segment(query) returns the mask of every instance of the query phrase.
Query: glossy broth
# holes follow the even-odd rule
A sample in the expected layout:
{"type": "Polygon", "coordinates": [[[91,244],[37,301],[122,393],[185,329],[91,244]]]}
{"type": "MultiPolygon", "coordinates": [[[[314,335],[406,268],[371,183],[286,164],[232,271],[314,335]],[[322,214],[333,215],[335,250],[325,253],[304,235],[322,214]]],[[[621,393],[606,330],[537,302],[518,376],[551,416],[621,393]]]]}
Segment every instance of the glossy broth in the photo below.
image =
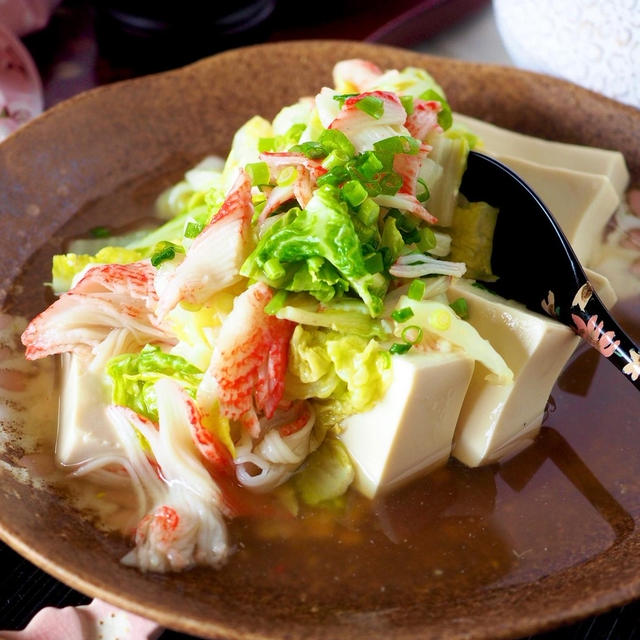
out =
{"type": "MultiPolygon", "coordinates": [[[[471,470],[451,459],[448,465],[394,493],[371,502],[353,492],[348,495],[345,509],[310,511],[295,519],[278,510],[265,510],[260,517],[241,517],[230,523],[230,537],[237,550],[225,566],[212,579],[223,587],[221,597],[231,599],[250,585],[270,597],[286,598],[312,608],[335,601],[334,591],[339,588],[345,610],[367,598],[372,607],[387,610],[402,606],[410,593],[413,602],[416,593],[433,603],[446,599],[452,588],[459,592],[508,586],[532,581],[593,558],[628,535],[640,519],[640,434],[637,430],[640,396],[605,359],[585,346],[579,347],[554,388],[541,434],[531,446],[509,461],[471,470]]],[[[7,311],[32,316],[48,303],[42,283],[47,279],[51,255],[62,250],[64,240],[97,225],[118,226],[150,213],[154,195],[178,176],[157,175],[123,187],[115,195],[87,207],[31,259],[4,305],[7,311]],[[23,291],[43,290],[43,297],[26,299],[23,291]]],[[[614,313],[634,338],[640,338],[640,303],[633,301],[618,305],[614,313]]]]}

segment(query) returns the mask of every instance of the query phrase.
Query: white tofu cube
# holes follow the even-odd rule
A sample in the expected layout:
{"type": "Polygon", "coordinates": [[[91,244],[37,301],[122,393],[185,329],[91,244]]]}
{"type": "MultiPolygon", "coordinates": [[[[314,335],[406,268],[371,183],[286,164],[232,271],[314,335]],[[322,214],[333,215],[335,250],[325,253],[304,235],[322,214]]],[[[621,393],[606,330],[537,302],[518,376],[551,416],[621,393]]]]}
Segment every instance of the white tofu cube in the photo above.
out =
{"type": "Polygon", "coordinates": [[[601,175],[607,177],[620,197],[624,194],[629,182],[629,173],[622,153],[616,151],[546,140],[516,132],[464,115],[455,113],[454,116],[455,122],[463,125],[479,136],[483,144],[481,151],[501,157],[517,157],[542,165],[601,175]]]}
{"type": "Polygon", "coordinates": [[[59,410],[58,433],[55,453],[57,462],[63,465],[72,466],[85,462],[95,455],[96,450],[105,455],[123,453],[116,432],[107,415],[106,408],[110,401],[108,390],[103,382],[101,373],[96,372],[90,368],[91,356],[65,353],[62,356],[62,383],[59,410]]]}
{"type": "Polygon", "coordinates": [[[448,294],[451,301],[461,297],[466,299],[469,310],[469,322],[502,356],[515,375],[513,383],[506,385],[492,384],[485,379],[487,371],[481,364],[477,364],[461,410],[454,438],[453,456],[472,467],[490,463],[517,452],[529,444],[538,433],[548,397],[559,374],[579,342],[579,338],[566,326],[546,316],[528,311],[524,306],[473,286],[470,281],[458,280],[453,283],[448,294]]]}
{"type": "Polygon", "coordinates": [[[396,355],[392,357],[393,380],[384,398],[369,411],[349,417],[343,421],[344,432],[340,436],[356,465],[356,488],[369,498],[393,488],[446,462],[450,455],[456,422],[474,367],[474,361],[461,352],[437,353],[396,355]]]}
{"type": "Polygon", "coordinates": [[[588,265],[594,257],[606,224],[617,208],[620,200],[608,177],[561,168],[542,166],[520,158],[498,155],[497,158],[517,173],[537,194],[545,204],[559,224],[577,256],[583,264],[588,265]]]}

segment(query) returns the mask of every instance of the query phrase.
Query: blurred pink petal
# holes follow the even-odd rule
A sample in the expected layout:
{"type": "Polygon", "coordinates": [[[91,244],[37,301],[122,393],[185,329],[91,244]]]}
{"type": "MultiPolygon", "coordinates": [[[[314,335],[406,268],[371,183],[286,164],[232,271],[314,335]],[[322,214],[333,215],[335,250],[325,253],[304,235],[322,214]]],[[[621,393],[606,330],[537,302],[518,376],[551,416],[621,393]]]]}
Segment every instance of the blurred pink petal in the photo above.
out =
{"type": "Polygon", "coordinates": [[[7,136],[25,122],[43,111],[43,95],[41,81],[36,67],[29,53],[22,43],[5,27],[0,22],[0,140],[7,136]]]}
{"type": "Polygon", "coordinates": [[[61,0],[9,0],[11,1],[0,2],[0,24],[4,25],[11,31],[19,36],[41,29],[48,23],[51,14],[61,0]]]}
{"type": "Polygon", "coordinates": [[[98,640],[153,640],[157,639],[164,629],[151,621],[108,604],[95,598],[89,605],[76,607],[67,607],[60,609],[49,607],[40,610],[23,631],[0,631],[0,640],[98,640]]]}

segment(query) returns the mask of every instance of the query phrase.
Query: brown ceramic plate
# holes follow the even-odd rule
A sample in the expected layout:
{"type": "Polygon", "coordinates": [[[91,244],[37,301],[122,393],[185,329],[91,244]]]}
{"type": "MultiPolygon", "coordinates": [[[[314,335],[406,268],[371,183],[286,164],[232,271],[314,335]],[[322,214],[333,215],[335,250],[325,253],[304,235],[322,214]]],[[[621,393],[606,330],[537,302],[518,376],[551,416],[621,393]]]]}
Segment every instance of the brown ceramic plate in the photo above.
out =
{"type": "MultiPolygon", "coordinates": [[[[19,445],[0,451],[0,534],[4,540],[39,566],[75,588],[154,619],[164,625],[207,637],[258,638],[505,638],[540,631],[640,597],[640,440],[636,427],[640,406],[636,391],[593,354],[580,349],[554,392],[555,406],[537,443],[514,462],[469,473],[454,464],[394,501],[378,503],[369,539],[347,545],[343,527],[333,538],[308,537],[295,543],[277,538],[239,551],[222,572],[200,569],[177,575],[146,575],[118,563],[128,544],[95,529],[52,492],[23,485],[8,469],[21,466],[19,445]],[[288,543],[297,562],[288,563],[288,543]],[[255,571],[248,575],[242,569],[252,562],[255,571]]],[[[542,137],[616,149],[624,152],[635,183],[640,181],[640,112],[555,79],[509,69],[435,58],[403,50],[359,43],[318,41],[267,45],[226,52],[183,69],[96,89],[53,108],[0,145],[1,289],[4,310],[31,316],[47,304],[43,286],[51,255],[60,250],[62,240],[100,224],[118,225],[149,210],[156,193],[207,153],[225,154],[234,131],[253,114],[273,117],[280,108],[330,82],[332,65],[340,59],[362,56],[384,67],[423,66],[436,75],[455,110],[542,137]]],[[[633,302],[619,308],[618,317],[637,338],[640,325],[639,306],[633,302]]]]}

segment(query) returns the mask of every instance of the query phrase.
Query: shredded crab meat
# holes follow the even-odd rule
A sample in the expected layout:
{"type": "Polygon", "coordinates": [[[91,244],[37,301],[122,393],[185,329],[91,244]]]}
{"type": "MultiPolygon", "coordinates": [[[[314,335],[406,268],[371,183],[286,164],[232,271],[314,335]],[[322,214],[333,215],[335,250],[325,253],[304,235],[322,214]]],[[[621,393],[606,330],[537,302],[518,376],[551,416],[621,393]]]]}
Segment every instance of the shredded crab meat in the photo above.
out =
{"type": "Polygon", "coordinates": [[[294,185],[289,185],[285,186],[274,186],[269,193],[264,207],[259,216],[259,223],[263,224],[270,215],[281,206],[290,200],[294,197],[294,185]]]}
{"type": "Polygon", "coordinates": [[[423,254],[410,254],[399,257],[389,270],[390,274],[396,277],[407,278],[416,278],[428,275],[435,274],[448,275],[458,277],[462,277],[466,271],[466,267],[465,263],[440,260],[423,254]]]}
{"type": "Polygon", "coordinates": [[[272,417],[284,393],[284,377],[287,367],[289,343],[295,324],[265,313],[264,308],[273,296],[271,289],[262,283],[256,283],[236,298],[232,311],[223,323],[206,376],[212,376],[216,384],[221,411],[227,418],[240,421],[253,437],[257,437],[261,433],[258,413],[262,412],[267,418],[272,417]]]}
{"type": "Polygon", "coordinates": [[[434,131],[443,131],[438,123],[438,114],[441,109],[441,104],[436,101],[414,100],[413,112],[407,118],[405,125],[411,135],[418,140],[424,141],[428,134],[434,131]]]}
{"type": "Polygon", "coordinates": [[[402,185],[399,190],[399,193],[415,196],[418,176],[422,164],[428,153],[431,149],[430,145],[422,144],[417,154],[395,154],[393,162],[393,169],[403,180],[402,185]]]}
{"type": "Polygon", "coordinates": [[[372,199],[379,205],[390,209],[395,208],[406,211],[431,224],[436,224],[439,220],[434,216],[417,200],[416,196],[406,193],[399,192],[394,195],[378,195],[372,199]]]}
{"type": "Polygon", "coordinates": [[[182,262],[165,278],[160,275],[156,281],[159,297],[157,315],[162,318],[181,301],[193,304],[202,304],[218,291],[234,284],[240,280],[239,269],[249,252],[251,237],[250,225],[253,212],[251,193],[251,182],[247,173],[241,170],[219,211],[195,239],[189,248],[182,262]]]}
{"type": "Polygon", "coordinates": [[[352,88],[359,92],[365,91],[371,88],[379,79],[382,74],[382,70],[372,62],[360,59],[341,60],[334,66],[332,74],[334,85],[342,90],[347,90],[352,88]]]}
{"type": "Polygon", "coordinates": [[[185,392],[173,380],[161,379],[155,385],[158,400],[159,428],[129,409],[113,405],[109,409],[110,415],[121,435],[130,463],[128,471],[137,490],[140,508],[144,513],[136,529],[134,548],[122,559],[122,563],[138,567],[144,571],[177,571],[201,564],[217,567],[225,561],[230,551],[223,517],[224,499],[221,490],[205,467],[194,438],[191,413],[185,392]],[[148,454],[143,453],[136,431],[143,437],[149,448],[148,454]]]}
{"type": "Polygon", "coordinates": [[[337,129],[346,135],[359,153],[372,148],[374,143],[386,138],[407,133],[406,128],[403,126],[407,116],[406,112],[399,99],[395,94],[385,91],[370,91],[348,98],[344,103],[339,113],[329,125],[329,129],[337,129]],[[367,96],[381,100],[383,105],[383,112],[379,118],[374,118],[357,107],[358,102],[367,96]]]}
{"type": "Polygon", "coordinates": [[[305,402],[295,404],[292,409],[282,412],[271,423],[262,439],[256,442],[245,432],[236,447],[236,476],[241,485],[257,493],[270,491],[290,478],[293,473],[315,447],[311,437],[315,420],[315,415],[310,405],[305,402]]]}
{"type": "Polygon", "coordinates": [[[282,170],[289,167],[295,168],[297,174],[292,184],[284,186],[275,186],[269,193],[265,206],[259,216],[259,222],[263,223],[270,214],[283,204],[290,200],[295,198],[301,208],[305,208],[312,196],[318,178],[326,172],[322,164],[300,153],[290,152],[265,152],[260,154],[260,159],[268,165],[272,181],[277,180],[282,170]]]}
{"type": "Polygon", "coordinates": [[[87,269],[76,285],[30,322],[22,335],[22,341],[26,348],[26,358],[37,359],[50,355],[71,351],[91,349],[100,344],[114,327],[121,327],[127,330],[137,344],[153,341],[172,343],[174,339],[155,315],[158,298],[153,287],[154,270],[149,261],[145,260],[124,265],[117,264],[93,265],[87,269]]]}

